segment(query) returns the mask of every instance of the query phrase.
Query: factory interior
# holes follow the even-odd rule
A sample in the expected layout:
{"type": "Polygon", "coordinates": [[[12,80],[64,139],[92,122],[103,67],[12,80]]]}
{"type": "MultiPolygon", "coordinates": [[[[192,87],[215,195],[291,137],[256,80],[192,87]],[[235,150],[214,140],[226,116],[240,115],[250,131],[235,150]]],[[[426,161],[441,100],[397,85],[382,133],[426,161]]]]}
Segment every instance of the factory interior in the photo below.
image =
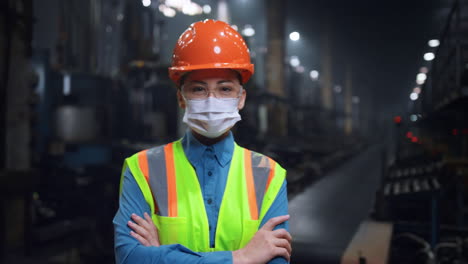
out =
{"type": "Polygon", "coordinates": [[[286,170],[289,228],[292,239],[291,263],[396,264],[468,264],[468,0],[360,1],[240,0],[2,0],[0,7],[0,264],[62,264],[115,263],[113,219],[119,207],[119,188],[124,160],[137,152],[180,139],[189,130],[183,121],[184,111],[177,103],[176,87],[168,75],[174,47],[178,38],[191,23],[207,19],[226,21],[241,34],[248,46],[255,73],[243,86],[247,94],[246,106],[240,112],[242,119],[232,130],[235,142],[241,146],[271,157],[286,170]]]}

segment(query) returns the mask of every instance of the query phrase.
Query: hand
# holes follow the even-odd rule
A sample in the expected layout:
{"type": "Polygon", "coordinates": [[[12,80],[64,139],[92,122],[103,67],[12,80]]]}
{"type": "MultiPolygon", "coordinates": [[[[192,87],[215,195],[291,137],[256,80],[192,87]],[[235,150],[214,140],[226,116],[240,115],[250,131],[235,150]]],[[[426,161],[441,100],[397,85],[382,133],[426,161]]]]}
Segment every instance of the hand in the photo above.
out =
{"type": "Polygon", "coordinates": [[[265,263],[277,256],[284,257],[289,263],[292,249],[291,244],[292,236],[284,229],[273,230],[277,225],[289,220],[289,214],[272,218],[265,223],[263,227],[258,230],[248,244],[244,248],[234,251],[233,252],[233,263],[238,264],[252,264],[265,263]]]}
{"type": "Polygon", "coordinates": [[[145,212],[144,214],[145,220],[139,216],[135,214],[131,215],[132,220],[136,222],[128,221],[128,225],[133,231],[130,232],[130,235],[139,241],[142,245],[147,246],[153,246],[157,247],[160,246],[159,238],[157,229],[152,220],[150,216],[145,212]]]}

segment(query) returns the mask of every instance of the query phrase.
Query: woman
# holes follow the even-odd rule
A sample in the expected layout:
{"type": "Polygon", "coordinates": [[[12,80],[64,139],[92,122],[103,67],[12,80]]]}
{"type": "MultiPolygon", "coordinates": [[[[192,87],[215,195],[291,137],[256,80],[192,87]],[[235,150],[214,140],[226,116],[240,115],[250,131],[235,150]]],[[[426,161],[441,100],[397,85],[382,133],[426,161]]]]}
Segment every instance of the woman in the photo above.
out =
{"type": "Polygon", "coordinates": [[[172,65],[169,69],[169,76],[176,83],[178,103],[185,111],[183,121],[190,127],[183,138],[174,142],[139,152],[126,160],[123,168],[119,209],[114,219],[116,260],[120,263],[287,263],[291,254],[291,237],[288,231],[287,199],[285,169],[268,157],[241,147],[235,143],[231,129],[241,118],[238,111],[244,107],[246,92],[241,85],[247,82],[253,73],[248,49],[240,34],[222,21],[206,20],[192,24],[180,37],[174,49],[172,65]]]}

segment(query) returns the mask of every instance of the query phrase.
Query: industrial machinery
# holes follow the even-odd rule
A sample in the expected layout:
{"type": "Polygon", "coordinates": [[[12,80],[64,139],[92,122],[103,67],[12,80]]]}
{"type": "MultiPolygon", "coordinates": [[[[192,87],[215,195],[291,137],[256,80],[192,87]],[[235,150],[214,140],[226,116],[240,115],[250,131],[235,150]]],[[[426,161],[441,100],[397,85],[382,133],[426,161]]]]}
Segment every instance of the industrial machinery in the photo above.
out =
{"type": "Polygon", "coordinates": [[[389,263],[468,263],[468,238],[468,115],[468,67],[468,45],[466,32],[468,28],[468,2],[461,0],[456,0],[453,5],[447,18],[446,24],[440,38],[440,44],[435,53],[435,59],[432,63],[425,82],[421,87],[421,93],[418,100],[414,102],[410,113],[395,118],[395,151],[393,159],[385,163],[385,175],[379,192],[375,209],[375,217],[395,223],[392,247],[392,257],[389,263]]]}

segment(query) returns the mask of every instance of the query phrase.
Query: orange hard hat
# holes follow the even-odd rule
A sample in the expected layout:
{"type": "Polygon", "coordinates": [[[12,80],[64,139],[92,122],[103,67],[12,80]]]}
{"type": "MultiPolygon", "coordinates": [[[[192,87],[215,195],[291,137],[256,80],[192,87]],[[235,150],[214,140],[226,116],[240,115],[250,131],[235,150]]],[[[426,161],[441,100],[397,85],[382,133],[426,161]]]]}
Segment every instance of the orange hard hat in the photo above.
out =
{"type": "Polygon", "coordinates": [[[181,77],[184,73],[195,70],[206,69],[232,69],[239,72],[243,83],[247,82],[250,78],[254,71],[254,65],[251,64],[249,50],[242,36],[228,24],[222,21],[208,20],[192,23],[187,30],[185,30],[179,38],[173,52],[171,68],[169,66],[169,77],[178,85],[181,77]]]}

